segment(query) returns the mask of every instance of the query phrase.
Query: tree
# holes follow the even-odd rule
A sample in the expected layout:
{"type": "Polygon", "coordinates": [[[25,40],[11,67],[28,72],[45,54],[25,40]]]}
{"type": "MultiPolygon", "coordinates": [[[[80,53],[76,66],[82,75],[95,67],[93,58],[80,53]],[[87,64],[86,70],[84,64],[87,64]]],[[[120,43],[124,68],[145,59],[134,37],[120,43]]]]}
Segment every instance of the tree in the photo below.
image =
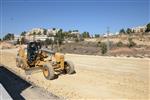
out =
{"type": "Polygon", "coordinates": [[[72,33],[72,30],[69,30],[68,33],[72,33]]]}
{"type": "Polygon", "coordinates": [[[99,34],[95,34],[95,38],[99,38],[101,36],[99,34]]]}
{"type": "Polygon", "coordinates": [[[1,41],[2,41],[1,37],[0,40],[1,41]]]}
{"type": "Polygon", "coordinates": [[[51,29],[55,31],[56,29],[57,28],[53,28],[51,29]]]}
{"type": "Polygon", "coordinates": [[[56,33],[55,37],[55,41],[58,43],[59,47],[62,43],[64,39],[64,34],[62,29],[61,29],[56,33]]]}
{"type": "Polygon", "coordinates": [[[89,32],[83,32],[82,35],[83,38],[89,38],[90,37],[89,32]]]}
{"type": "Polygon", "coordinates": [[[32,35],[36,35],[36,32],[33,32],[32,35]]]}
{"type": "Polygon", "coordinates": [[[127,28],[126,32],[127,34],[131,34],[132,32],[133,31],[129,28],[127,28]]]}
{"type": "Polygon", "coordinates": [[[47,33],[47,29],[44,29],[43,34],[46,35],[47,33]]]}
{"type": "Polygon", "coordinates": [[[14,38],[14,34],[10,33],[6,34],[3,38],[3,40],[13,40],[14,38]]]}
{"type": "Polygon", "coordinates": [[[145,32],[150,32],[150,23],[148,23],[146,28],[145,32]]]}
{"type": "Polygon", "coordinates": [[[53,42],[53,40],[52,39],[48,39],[48,37],[45,41],[45,44],[48,45],[52,44],[53,42]]]}
{"type": "Polygon", "coordinates": [[[26,42],[25,37],[22,37],[20,42],[22,43],[20,44],[25,44],[26,42]]]}
{"type": "Polygon", "coordinates": [[[20,44],[19,38],[18,40],[17,38],[17,43],[15,44],[20,44]]]}
{"type": "Polygon", "coordinates": [[[73,30],[73,32],[79,32],[79,30],[73,30]]]}
{"type": "Polygon", "coordinates": [[[124,29],[122,29],[118,32],[121,34],[125,34],[126,33],[124,29]]]}
{"type": "Polygon", "coordinates": [[[33,32],[32,36],[33,34],[33,40],[35,40],[36,32],[33,32]]]}
{"type": "Polygon", "coordinates": [[[27,32],[25,31],[21,33],[21,36],[25,36],[27,32]]]}
{"type": "Polygon", "coordinates": [[[40,31],[36,34],[38,35],[41,35],[42,33],[40,31]]]}

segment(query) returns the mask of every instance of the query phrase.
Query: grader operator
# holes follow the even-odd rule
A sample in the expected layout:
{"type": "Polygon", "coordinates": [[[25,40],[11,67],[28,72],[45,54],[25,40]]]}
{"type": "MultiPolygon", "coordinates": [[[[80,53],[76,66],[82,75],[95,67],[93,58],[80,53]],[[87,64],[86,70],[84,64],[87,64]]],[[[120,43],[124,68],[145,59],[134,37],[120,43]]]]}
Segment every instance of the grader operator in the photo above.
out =
{"type": "Polygon", "coordinates": [[[54,79],[57,74],[61,72],[68,73],[66,74],[71,74],[75,72],[73,63],[70,61],[66,61],[64,58],[64,54],[58,53],[56,53],[47,49],[41,49],[41,45],[37,42],[31,42],[27,45],[27,49],[26,47],[20,47],[20,48],[17,55],[16,59],[16,63],[17,67],[21,68],[25,70],[28,70],[32,68],[40,68],[43,72],[45,78],[49,80],[50,80],[54,79]]]}

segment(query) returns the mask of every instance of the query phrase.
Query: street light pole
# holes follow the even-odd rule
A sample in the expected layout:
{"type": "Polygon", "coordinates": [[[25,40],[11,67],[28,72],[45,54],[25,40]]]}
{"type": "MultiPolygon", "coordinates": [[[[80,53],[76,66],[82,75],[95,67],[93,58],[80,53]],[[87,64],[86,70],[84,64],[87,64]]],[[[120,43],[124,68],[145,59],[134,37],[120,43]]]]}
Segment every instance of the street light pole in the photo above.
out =
{"type": "Polygon", "coordinates": [[[109,39],[109,27],[107,27],[107,52],[109,52],[110,46],[110,45],[109,42],[110,44],[109,39]]]}

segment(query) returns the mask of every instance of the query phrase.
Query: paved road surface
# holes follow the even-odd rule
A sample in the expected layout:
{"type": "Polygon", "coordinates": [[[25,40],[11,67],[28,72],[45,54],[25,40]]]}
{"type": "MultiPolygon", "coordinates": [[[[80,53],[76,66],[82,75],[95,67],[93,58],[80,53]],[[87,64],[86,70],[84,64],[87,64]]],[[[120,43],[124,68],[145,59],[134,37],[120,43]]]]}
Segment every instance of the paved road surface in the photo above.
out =
{"type": "Polygon", "coordinates": [[[1,66],[0,69],[0,82],[3,86],[3,87],[7,90],[5,91],[1,91],[2,94],[3,92],[2,96],[0,94],[1,99],[0,100],[12,100],[10,99],[17,100],[30,100],[28,99],[32,100],[34,99],[38,100],[45,99],[43,100],[50,99],[59,99],[58,97],[48,92],[43,89],[36,86],[33,86],[29,83],[19,77],[13,73],[8,70],[4,67],[1,66]],[[6,92],[7,91],[8,94],[6,96],[6,92]],[[5,94],[5,98],[4,96],[5,94]]]}

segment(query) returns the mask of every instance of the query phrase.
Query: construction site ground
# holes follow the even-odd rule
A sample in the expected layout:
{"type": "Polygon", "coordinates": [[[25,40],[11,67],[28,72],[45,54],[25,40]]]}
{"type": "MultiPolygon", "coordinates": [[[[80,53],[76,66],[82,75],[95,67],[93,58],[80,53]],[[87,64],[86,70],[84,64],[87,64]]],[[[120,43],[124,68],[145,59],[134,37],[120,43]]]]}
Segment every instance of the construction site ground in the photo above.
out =
{"type": "Polygon", "coordinates": [[[52,93],[61,98],[74,99],[97,99],[102,100],[106,99],[113,100],[118,100],[122,99],[129,100],[145,100],[149,99],[150,95],[150,82],[149,84],[150,76],[150,59],[148,58],[118,57],[114,57],[85,55],[69,54],[65,54],[65,58],[74,62],[76,73],[72,75],[59,75],[58,79],[50,80],[46,80],[44,77],[42,72],[40,71],[29,74],[25,73],[25,71],[21,69],[16,67],[15,58],[17,53],[17,49],[2,49],[4,50],[0,50],[0,64],[4,65],[4,67],[21,77],[30,83],[42,88],[46,91],[48,91],[52,93]]]}

